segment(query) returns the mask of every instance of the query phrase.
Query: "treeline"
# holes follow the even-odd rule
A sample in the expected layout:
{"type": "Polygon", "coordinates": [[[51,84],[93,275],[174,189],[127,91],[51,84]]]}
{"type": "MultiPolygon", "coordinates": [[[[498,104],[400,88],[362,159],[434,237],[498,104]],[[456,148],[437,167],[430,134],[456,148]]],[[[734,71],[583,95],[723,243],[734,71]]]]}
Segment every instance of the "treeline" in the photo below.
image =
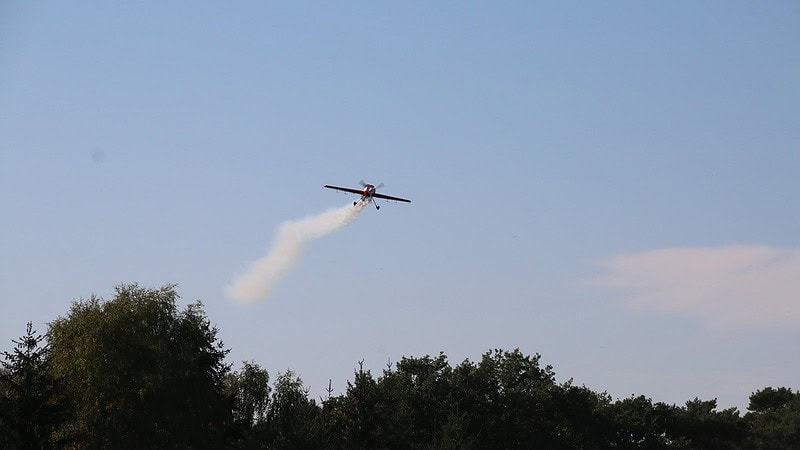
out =
{"type": "Polygon", "coordinates": [[[344,394],[314,400],[298,375],[290,371],[278,374],[272,384],[268,371],[251,361],[235,371],[224,362],[227,352],[198,302],[179,311],[174,285],[152,290],[128,284],[117,288],[114,299],[105,301],[95,297],[74,303],[67,314],[50,323],[44,336],[29,326],[10,352],[5,352],[0,373],[0,449],[91,448],[196,448],[522,448],[565,449],[752,448],[781,449],[800,448],[800,394],[791,389],[767,387],[752,394],[746,415],[734,408],[717,410],[716,400],[693,399],[682,406],[664,404],[639,395],[620,400],[569,382],[557,383],[552,367],[540,364],[540,356],[501,350],[488,351],[479,361],[450,365],[445,355],[403,358],[376,375],[359,365],[344,394]]]}

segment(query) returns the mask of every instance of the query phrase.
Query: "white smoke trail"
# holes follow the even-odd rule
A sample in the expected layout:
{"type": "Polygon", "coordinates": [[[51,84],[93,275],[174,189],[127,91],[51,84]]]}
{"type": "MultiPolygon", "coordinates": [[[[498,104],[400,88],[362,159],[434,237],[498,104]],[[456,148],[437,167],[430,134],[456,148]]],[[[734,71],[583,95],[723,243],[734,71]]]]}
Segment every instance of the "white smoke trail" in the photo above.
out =
{"type": "Polygon", "coordinates": [[[248,269],[233,280],[232,284],[226,288],[226,295],[230,298],[242,302],[250,303],[268,296],[276,282],[283,278],[292,267],[297,264],[306,245],[313,240],[320,238],[349,224],[358,216],[367,203],[360,200],[355,206],[349,205],[338,209],[325,212],[318,215],[295,221],[288,221],[281,224],[271,250],[267,255],[254,262],[248,269]]]}

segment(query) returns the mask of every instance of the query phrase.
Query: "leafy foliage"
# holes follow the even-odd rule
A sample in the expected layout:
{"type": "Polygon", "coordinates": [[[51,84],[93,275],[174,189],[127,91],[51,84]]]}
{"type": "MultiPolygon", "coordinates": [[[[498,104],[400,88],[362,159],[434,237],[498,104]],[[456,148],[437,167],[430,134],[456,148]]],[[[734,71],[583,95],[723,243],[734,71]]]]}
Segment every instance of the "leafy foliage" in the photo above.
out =
{"type": "Polygon", "coordinates": [[[216,338],[217,330],[210,326],[198,302],[179,312],[176,305],[177,295],[172,285],[153,290],[140,288],[136,285],[118,286],[116,297],[108,302],[96,298],[74,303],[68,315],[57,319],[51,324],[49,336],[52,356],[52,373],[65,380],[66,394],[75,405],[75,419],[61,430],[64,435],[73,437],[87,447],[116,448],[177,448],[204,447],[222,442],[230,411],[223,394],[223,379],[229,369],[223,362],[227,352],[216,338]]]}
{"type": "Polygon", "coordinates": [[[224,362],[227,352],[198,302],[178,310],[175,286],[147,290],[134,284],[117,287],[115,298],[105,301],[95,297],[73,303],[67,315],[51,322],[47,336],[38,335],[28,323],[27,332],[4,357],[0,371],[0,448],[18,449],[39,448],[421,448],[675,449],[800,448],[800,394],[788,388],[766,388],[751,394],[748,413],[743,418],[735,407],[718,411],[716,399],[687,401],[684,406],[668,405],[640,395],[614,401],[609,395],[567,382],[558,384],[552,367],[540,364],[541,356],[497,349],[486,352],[476,363],[466,359],[453,367],[443,352],[436,356],[404,357],[375,376],[360,363],[344,394],[314,401],[299,375],[289,370],[278,374],[271,386],[269,372],[251,360],[235,372],[224,362]]]}
{"type": "Polygon", "coordinates": [[[232,403],[232,410],[233,422],[227,432],[228,439],[231,446],[239,448],[256,448],[263,447],[266,443],[259,438],[265,434],[263,430],[267,429],[267,411],[270,399],[269,375],[267,370],[261,368],[257,363],[244,361],[241,371],[228,373],[225,378],[225,390],[232,403]]]}
{"type": "Polygon", "coordinates": [[[304,385],[300,377],[290,370],[278,375],[275,382],[271,400],[268,411],[269,428],[272,446],[279,448],[312,448],[317,438],[316,420],[320,410],[313,399],[309,399],[308,390],[304,385]]]}
{"type": "Polygon", "coordinates": [[[750,444],[754,447],[766,449],[777,449],[800,448],[800,392],[794,392],[790,389],[783,387],[776,389],[769,387],[751,394],[748,408],[749,412],[745,415],[745,419],[749,422],[751,431],[750,444]]]}

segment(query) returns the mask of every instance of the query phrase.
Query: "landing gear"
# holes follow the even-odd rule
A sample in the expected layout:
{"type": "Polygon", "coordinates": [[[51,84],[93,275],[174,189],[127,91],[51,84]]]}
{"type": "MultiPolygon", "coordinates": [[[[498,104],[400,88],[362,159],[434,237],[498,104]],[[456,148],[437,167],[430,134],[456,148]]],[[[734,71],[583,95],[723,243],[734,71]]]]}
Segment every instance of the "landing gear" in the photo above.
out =
{"type": "Polygon", "coordinates": [[[380,208],[380,206],[378,205],[376,205],[376,209],[379,210],[380,208]]]}
{"type": "Polygon", "coordinates": [[[353,204],[353,206],[356,206],[357,202],[358,201],[354,201],[353,204]]]}

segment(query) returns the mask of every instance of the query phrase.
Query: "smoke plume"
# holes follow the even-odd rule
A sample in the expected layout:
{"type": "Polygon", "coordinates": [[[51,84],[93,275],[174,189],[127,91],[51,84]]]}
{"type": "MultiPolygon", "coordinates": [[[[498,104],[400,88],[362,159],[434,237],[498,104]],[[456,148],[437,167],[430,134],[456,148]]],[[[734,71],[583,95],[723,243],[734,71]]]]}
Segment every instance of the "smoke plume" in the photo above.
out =
{"type": "Polygon", "coordinates": [[[289,270],[297,264],[307,244],[347,225],[353,221],[367,204],[360,200],[355,206],[349,205],[300,220],[283,222],[279,227],[278,232],[271,249],[267,255],[257,260],[243,273],[236,277],[226,289],[226,293],[228,297],[241,302],[250,303],[267,297],[275,284],[287,274],[289,270]]]}

